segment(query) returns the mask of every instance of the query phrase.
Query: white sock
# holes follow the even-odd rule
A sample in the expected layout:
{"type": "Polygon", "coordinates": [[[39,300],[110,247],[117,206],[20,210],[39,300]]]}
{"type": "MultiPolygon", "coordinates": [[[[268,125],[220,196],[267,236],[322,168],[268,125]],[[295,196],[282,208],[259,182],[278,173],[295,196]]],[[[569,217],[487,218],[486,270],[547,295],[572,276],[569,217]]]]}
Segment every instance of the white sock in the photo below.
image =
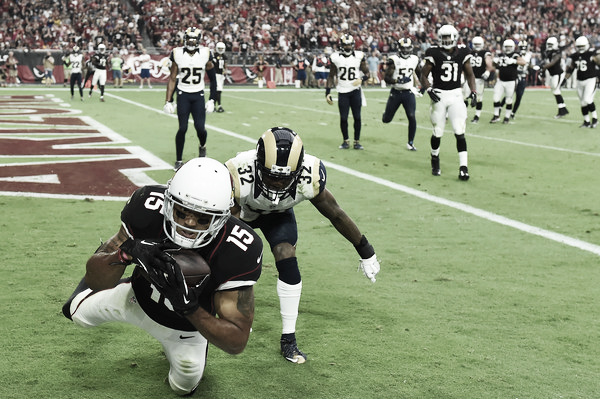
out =
{"type": "Polygon", "coordinates": [[[280,311],[282,319],[282,334],[293,333],[296,331],[296,322],[298,315],[298,311],[302,287],[302,282],[294,285],[287,284],[278,279],[277,282],[277,292],[280,302],[280,311]]]}

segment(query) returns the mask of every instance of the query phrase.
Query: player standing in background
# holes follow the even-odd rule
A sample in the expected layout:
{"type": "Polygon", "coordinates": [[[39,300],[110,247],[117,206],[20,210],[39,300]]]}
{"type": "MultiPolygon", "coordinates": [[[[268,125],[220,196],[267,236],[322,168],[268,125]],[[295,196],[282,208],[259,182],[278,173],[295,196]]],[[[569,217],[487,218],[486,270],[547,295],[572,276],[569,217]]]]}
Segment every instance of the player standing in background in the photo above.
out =
{"type": "Polygon", "coordinates": [[[513,105],[512,112],[510,118],[514,119],[517,111],[520,105],[525,89],[527,85],[527,80],[529,72],[529,66],[531,62],[532,54],[529,50],[527,41],[523,40],[518,43],[519,52],[521,59],[525,61],[525,64],[518,64],[517,69],[518,74],[518,78],[516,86],[516,97],[513,105]]]}
{"type": "Polygon", "coordinates": [[[225,111],[222,106],[222,92],[224,88],[225,77],[225,73],[227,69],[227,55],[225,54],[226,46],[224,42],[218,42],[215,47],[215,51],[212,55],[211,61],[214,66],[215,70],[216,78],[216,92],[215,105],[216,107],[215,112],[221,113],[225,111]]]}
{"type": "Polygon", "coordinates": [[[199,140],[199,157],[206,157],[206,150],[207,132],[205,126],[206,113],[212,113],[214,109],[214,101],[217,89],[215,69],[212,62],[209,48],[201,45],[202,34],[199,28],[191,27],[186,30],[184,37],[184,46],[174,48],[170,56],[171,65],[169,79],[167,83],[166,100],[163,110],[167,113],[173,113],[177,108],[178,121],[178,128],[175,140],[176,146],[176,161],[174,165],[174,170],[179,169],[183,163],[183,152],[190,113],[192,115],[197,136],[199,140]],[[209,77],[210,85],[210,99],[205,102],[204,83],[205,74],[209,77]],[[173,95],[177,88],[177,107],[173,104],[173,95]]]}
{"type": "Polygon", "coordinates": [[[74,46],[70,55],[69,56],[69,63],[71,67],[70,82],[71,101],[74,97],[74,88],[76,84],[79,91],[80,96],[80,100],[83,101],[83,86],[82,77],[83,59],[83,55],[80,51],[80,49],[78,46],[74,46]]]}
{"type": "Polygon", "coordinates": [[[559,47],[558,41],[556,37],[549,37],[546,42],[546,46],[544,54],[545,63],[541,66],[540,71],[542,74],[546,70],[546,82],[548,82],[557,104],[558,108],[558,112],[555,118],[561,118],[569,113],[561,93],[561,88],[565,74],[561,65],[562,57],[562,51],[559,47]]]}
{"type": "Polygon", "coordinates": [[[118,232],[99,247],[86,263],[86,274],[62,309],[63,315],[82,327],[94,327],[109,322],[123,322],[139,327],[159,341],[170,366],[167,380],[172,390],[179,395],[190,395],[197,389],[206,367],[209,343],[230,354],[240,354],[247,344],[254,317],[254,287],[261,273],[263,245],[261,239],[248,225],[231,216],[230,209],[233,203],[233,191],[231,178],[227,169],[221,162],[207,158],[196,158],[185,164],[166,185],[145,185],[134,192],[121,212],[121,224],[118,232]],[[191,249],[207,262],[212,272],[196,286],[188,286],[179,266],[163,250],[191,249]],[[136,264],[130,277],[122,278],[130,263],[136,264]]]}
{"type": "Polygon", "coordinates": [[[362,82],[368,80],[369,75],[369,71],[364,53],[355,49],[355,42],[354,37],[348,34],[344,34],[340,39],[340,50],[333,52],[330,57],[330,72],[327,79],[326,88],[326,100],[329,105],[333,105],[333,100],[330,93],[332,88],[335,86],[338,93],[338,108],[340,116],[340,126],[343,138],[343,143],[338,147],[341,149],[350,149],[349,138],[348,119],[350,110],[352,110],[354,134],[354,143],[353,147],[356,151],[365,149],[360,143],[361,133],[361,118],[362,96],[361,86],[362,82]]]}
{"type": "Polygon", "coordinates": [[[143,89],[144,79],[147,82],[148,88],[153,89],[150,81],[151,77],[150,71],[151,69],[151,58],[149,54],[147,54],[147,50],[142,48],[142,53],[139,57],[140,67],[140,89],[143,89]]]}
{"type": "Polygon", "coordinates": [[[416,151],[414,144],[417,126],[415,93],[422,96],[415,88],[414,83],[421,71],[419,58],[413,54],[413,45],[410,38],[403,38],[398,41],[400,55],[391,55],[388,59],[384,79],[391,87],[384,112],[382,118],[382,123],[390,123],[400,106],[403,105],[408,121],[408,140],[405,148],[411,151],[416,151]]]}
{"type": "Polygon", "coordinates": [[[466,128],[467,110],[463,97],[461,82],[463,73],[471,92],[468,97],[471,107],[475,107],[477,97],[475,79],[470,62],[472,55],[469,49],[463,44],[458,45],[459,33],[453,25],[443,25],[437,32],[439,44],[429,47],[425,54],[425,64],[422,69],[420,80],[422,93],[427,92],[431,99],[430,114],[433,130],[430,142],[431,146],[431,161],[432,175],[441,176],[440,160],[439,156],[441,140],[442,139],[447,118],[450,122],[456,139],[456,146],[459,158],[459,180],[466,181],[470,178],[468,171],[468,162],[467,143],[464,135],[466,128]],[[433,86],[429,82],[430,73],[433,79],[433,86]]]}
{"type": "Polygon", "coordinates": [[[577,85],[576,83],[577,92],[581,107],[581,111],[584,119],[584,121],[580,128],[595,128],[598,124],[598,116],[594,101],[597,82],[597,66],[600,65],[600,50],[591,47],[587,36],[581,36],[576,39],[575,44],[576,51],[570,55],[571,63],[567,69],[565,79],[569,78],[575,70],[576,71],[577,85]],[[590,123],[590,113],[593,118],[590,123]]]}
{"type": "Polygon", "coordinates": [[[72,69],[72,67],[70,61],[70,51],[66,51],[64,55],[61,57],[63,64],[63,70],[64,76],[63,87],[66,87],[68,81],[69,82],[70,81],[70,77],[72,69]]]}
{"type": "Polygon", "coordinates": [[[97,48],[98,51],[93,54],[91,58],[91,63],[94,67],[94,73],[91,84],[89,93],[89,97],[91,97],[94,88],[97,83],[100,91],[100,101],[104,103],[104,91],[107,78],[107,67],[108,61],[106,51],[106,46],[102,43],[100,43],[97,48]]]}
{"type": "Polygon", "coordinates": [[[494,93],[493,97],[494,107],[494,115],[489,123],[497,123],[500,119],[500,115],[503,102],[506,106],[505,115],[502,124],[508,124],[512,113],[512,108],[518,75],[517,67],[520,65],[525,65],[525,60],[522,59],[519,54],[515,52],[516,48],[515,42],[511,39],[506,39],[502,45],[502,53],[494,58],[494,64],[498,71],[498,78],[494,87],[494,93]]]}
{"type": "Polygon", "coordinates": [[[288,127],[275,127],[266,131],[258,141],[256,149],[242,152],[226,162],[234,182],[235,203],[231,213],[255,228],[260,228],[269,244],[274,257],[278,275],[277,285],[282,323],[282,332],[280,343],[282,356],[288,361],[300,364],[306,362],[307,356],[298,349],[295,332],[302,287],[302,282],[296,255],[296,245],[298,238],[298,229],[293,207],[304,200],[309,200],[316,209],[331,222],[337,231],[353,245],[361,258],[359,266],[365,275],[374,283],[380,268],[374,249],[352,220],[338,204],[333,195],[326,187],[326,168],[319,159],[304,152],[303,144],[299,136],[288,127]]]}
{"type": "MultiPolygon", "coordinates": [[[[486,82],[488,80],[493,69],[491,52],[486,48],[484,39],[480,36],[475,36],[472,40],[472,55],[470,63],[475,77],[477,100],[475,110],[475,115],[470,122],[474,124],[479,122],[483,106],[483,99],[486,82]]],[[[467,97],[470,90],[468,86],[468,82],[464,81],[464,88],[467,93],[467,97]]]]}

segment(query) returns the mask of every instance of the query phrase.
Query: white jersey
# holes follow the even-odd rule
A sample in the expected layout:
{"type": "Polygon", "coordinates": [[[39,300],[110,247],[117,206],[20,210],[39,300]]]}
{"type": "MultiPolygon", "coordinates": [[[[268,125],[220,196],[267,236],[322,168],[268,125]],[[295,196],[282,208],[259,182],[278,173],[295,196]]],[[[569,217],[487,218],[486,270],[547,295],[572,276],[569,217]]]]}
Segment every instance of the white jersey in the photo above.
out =
{"type": "Polygon", "coordinates": [[[397,82],[399,78],[409,78],[409,81],[404,83],[396,83],[392,85],[393,88],[399,90],[409,90],[414,87],[414,74],[419,64],[419,58],[415,55],[411,55],[406,58],[401,57],[397,55],[393,55],[388,58],[394,62],[394,71],[392,77],[395,82],[397,82]]]}
{"type": "Polygon", "coordinates": [[[300,202],[314,198],[325,188],[326,174],[320,159],[305,153],[303,160],[301,174],[298,180],[294,196],[288,196],[276,203],[270,200],[260,193],[260,189],[256,183],[255,163],[256,159],[256,150],[248,150],[225,162],[232,176],[234,183],[235,201],[241,206],[240,219],[248,222],[253,221],[263,214],[282,212],[293,207],[300,202]]]}
{"type": "Polygon", "coordinates": [[[528,51],[524,54],[520,54],[521,58],[522,58],[526,61],[526,65],[518,65],[517,68],[519,78],[522,79],[526,78],[528,75],[528,69],[530,62],[531,64],[532,53],[528,51]]]}
{"type": "Polygon", "coordinates": [[[348,93],[354,90],[360,89],[360,83],[357,87],[352,83],[357,79],[361,78],[360,64],[365,57],[363,51],[354,51],[351,55],[347,56],[336,51],[330,57],[331,63],[337,67],[337,84],[336,88],[339,93],[348,93]]]}
{"type": "Polygon", "coordinates": [[[69,57],[71,68],[71,73],[81,73],[82,71],[83,58],[83,54],[71,54],[69,57]]]}
{"type": "Polygon", "coordinates": [[[189,93],[194,93],[204,90],[205,86],[204,80],[206,71],[205,68],[210,59],[210,50],[206,47],[201,47],[192,54],[188,52],[182,47],[175,47],[171,54],[171,61],[177,64],[178,70],[177,81],[178,79],[177,90],[189,93]]]}

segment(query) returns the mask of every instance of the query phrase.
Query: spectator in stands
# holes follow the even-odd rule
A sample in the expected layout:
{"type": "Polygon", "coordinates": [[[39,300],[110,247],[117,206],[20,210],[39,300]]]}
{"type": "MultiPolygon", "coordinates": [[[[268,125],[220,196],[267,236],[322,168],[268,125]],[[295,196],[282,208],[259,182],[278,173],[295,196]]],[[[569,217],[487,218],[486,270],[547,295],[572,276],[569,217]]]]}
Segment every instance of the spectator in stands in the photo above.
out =
{"type": "Polygon", "coordinates": [[[8,56],[6,63],[6,67],[8,72],[8,77],[7,82],[9,87],[12,86],[16,86],[20,85],[18,78],[18,66],[19,62],[15,56],[13,51],[9,51],[8,56]]]}
{"type": "Polygon", "coordinates": [[[53,57],[51,52],[47,51],[45,56],[44,57],[43,61],[44,71],[44,81],[46,86],[51,86],[54,82],[54,78],[53,74],[55,62],[54,57],[53,57]]]}

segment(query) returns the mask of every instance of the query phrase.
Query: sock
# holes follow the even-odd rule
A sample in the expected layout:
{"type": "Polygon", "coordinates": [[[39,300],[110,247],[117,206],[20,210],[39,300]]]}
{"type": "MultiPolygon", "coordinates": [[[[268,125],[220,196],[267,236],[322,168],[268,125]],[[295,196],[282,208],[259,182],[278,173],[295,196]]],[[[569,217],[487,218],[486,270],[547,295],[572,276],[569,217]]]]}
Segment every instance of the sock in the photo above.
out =
{"type": "Polygon", "coordinates": [[[280,311],[282,319],[282,334],[294,333],[296,329],[296,323],[298,315],[298,311],[302,287],[302,282],[294,285],[289,285],[278,279],[277,282],[277,292],[280,302],[280,311]]]}

